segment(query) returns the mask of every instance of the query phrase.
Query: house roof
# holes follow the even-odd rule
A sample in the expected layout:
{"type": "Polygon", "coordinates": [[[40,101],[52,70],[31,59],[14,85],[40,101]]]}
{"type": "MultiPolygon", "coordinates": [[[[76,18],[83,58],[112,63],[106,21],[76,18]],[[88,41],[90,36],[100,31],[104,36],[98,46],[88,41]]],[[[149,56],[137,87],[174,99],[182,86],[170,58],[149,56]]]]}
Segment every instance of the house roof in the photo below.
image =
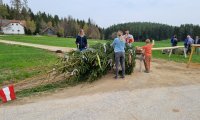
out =
{"type": "Polygon", "coordinates": [[[0,26],[3,26],[9,23],[9,20],[0,19],[0,26]]]}
{"type": "Polygon", "coordinates": [[[0,19],[0,27],[2,27],[6,26],[11,23],[18,23],[23,26],[25,27],[26,26],[26,22],[23,20],[19,21],[21,20],[10,20],[0,19]]]}

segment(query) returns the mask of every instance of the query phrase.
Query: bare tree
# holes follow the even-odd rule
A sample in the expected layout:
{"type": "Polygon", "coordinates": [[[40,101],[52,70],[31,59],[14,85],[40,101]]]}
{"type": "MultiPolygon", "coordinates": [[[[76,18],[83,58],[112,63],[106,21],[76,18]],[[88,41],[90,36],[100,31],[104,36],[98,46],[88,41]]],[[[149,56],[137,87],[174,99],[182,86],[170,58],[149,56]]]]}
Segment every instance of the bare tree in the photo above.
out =
{"type": "Polygon", "coordinates": [[[17,11],[16,15],[16,19],[21,19],[21,14],[22,8],[24,8],[28,9],[28,4],[27,6],[28,1],[26,0],[11,0],[11,4],[16,10],[17,11]]]}

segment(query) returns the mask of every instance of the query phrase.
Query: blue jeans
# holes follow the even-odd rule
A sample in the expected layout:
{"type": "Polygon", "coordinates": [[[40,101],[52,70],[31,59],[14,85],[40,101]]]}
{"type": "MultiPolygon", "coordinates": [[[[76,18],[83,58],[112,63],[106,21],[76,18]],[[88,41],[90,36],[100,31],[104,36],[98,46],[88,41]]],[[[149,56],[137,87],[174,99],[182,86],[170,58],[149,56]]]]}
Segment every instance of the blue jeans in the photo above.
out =
{"type": "Polygon", "coordinates": [[[118,77],[119,68],[118,70],[119,66],[119,62],[121,65],[122,71],[122,75],[124,78],[125,74],[125,52],[115,52],[115,59],[116,73],[116,77],[118,77]]]}

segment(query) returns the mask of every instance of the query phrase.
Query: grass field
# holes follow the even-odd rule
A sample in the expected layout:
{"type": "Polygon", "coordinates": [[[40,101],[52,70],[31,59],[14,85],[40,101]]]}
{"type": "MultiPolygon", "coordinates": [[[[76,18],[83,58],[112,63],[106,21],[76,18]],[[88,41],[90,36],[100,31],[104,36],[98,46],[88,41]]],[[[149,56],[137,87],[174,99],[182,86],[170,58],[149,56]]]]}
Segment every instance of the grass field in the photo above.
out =
{"type": "MultiPolygon", "coordinates": [[[[16,41],[39,44],[55,46],[67,47],[71,47],[75,48],[76,47],[75,43],[75,39],[73,38],[60,38],[56,37],[42,36],[32,36],[16,35],[13,35],[9,36],[0,36],[0,39],[16,41]]],[[[154,51],[153,53],[153,57],[156,58],[166,59],[167,60],[179,62],[187,62],[188,60],[189,59],[185,59],[183,55],[172,55],[169,59],[168,55],[164,54],[161,54],[161,51],[154,51]]],[[[165,40],[161,41],[156,41],[154,48],[155,47],[169,47],[170,45],[170,41],[168,40],[165,40]]],[[[98,43],[98,42],[103,43],[108,42],[105,40],[90,40],[92,39],[88,40],[89,44],[92,45],[98,43]]],[[[200,63],[200,55],[194,55],[192,62],[199,63],[200,63]]],[[[143,42],[136,42],[135,41],[134,46],[142,46],[146,44],[143,42]]],[[[183,42],[179,42],[178,45],[183,45],[183,42]]]]}
{"type": "MultiPolygon", "coordinates": [[[[50,36],[32,36],[16,35],[10,35],[8,36],[0,36],[0,39],[7,40],[22,42],[38,44],[54,46],[66,47],[70,47],[74,48],[76,47],[75,42],[75,38],[61,38],[50,36]]],[[[170,46],[170,44],[168,40],[164,41],[159,41],[155,43],[157,44],[153,47],[165,47],[170,46]]],[[[109,41],[112,42],[112,40],[97,40],[89,39],[88,41],[89,45],[93,45],[97,43],[104,43],[109,41]]],[[[145,44],[144,42],[135,42],[134,45],[137,46],[141,46],[145,44]]]]}
{"type": "MultiPolygon", "coordinates": [[[[0,42],[0,87],[5,81],[5,83],[10,81],[11,80],[15,82],[41,74],[44,74],[49,68],[51,66],[56,63],[57,57],[55,54],[39,49],[28,47],[13,45],[1,44],[0,42]]],[[[10,36],[0,36],[0,39],[7,40],[17,41],[22,42],[39,44],[48,45],[54,46],[69,47],[75,48],[76,47],[74,38],[61,38],[45,36],[30,36],[16,35],[12,35],[10,36]]],[[[56,88],[60,88],[68,86],[68,84],[64,83],[58,83],[54,84],[50,84],[38,86],[33,88],[24,90],[17,92],[18,97],[29,96],[29,95],[44,91],[53,90],[56,88]]],[[[182,62],[186,63],[188,60],[188,57],[186,60],[183,55],[173,55],[169,58],[167,54],[162,54],[161,51],[153,51],[153,58],[158,58],[167,60],[171,61],[182,62]]],[[[166,40],[162,41],[156,42],[156,45],[153,47],[168,47],[170,46],[170,42],[169,40],[166,40]]],[[[89,44],[92,45],[98,43],[98,42],[103,43],[108,42],[105,40],[88,40],[89,44]]],[[[200,55],[194,55],[192,62],[200,63],[200,55]]],[[[142,46],[146,44],[143,42],[136,42],[132,45],[137,46],[142,46]]],[[[180,41],[179,45],[183,45],[182,41],[181,43],[180,41]]]]}
{"type": "MultiPolygon", "coordinates": [[[[61,38],[50,36],[32,36],[16,35],[11,36],[13,35],[9,36],[0,36],[0,39],[7,40],[16,41],[30,43],[39,44],[46,45],[55,46],[66,47],[70,47],[74,48],[76,47],[75,43],[75,39],[73,38],[61,38]]],[[[89,45],[93,45],[97,43],[98,42],[103,43],[107,41],[103,40],[90,40],[92,39],[88,40],[89,45]]]]}
{"type": "MultiPolygon", "coordinates": [[[[153,58],[165,59],[166,60],[173,61],[177,62],[186,63],[188,62],[188,58],[185,58],[184,55],[180,55],[172,54],[170,58],[168,55],[169,54],[162,54],[162,51],[153,51],[153,58]]],[[[170,47],[170,40],[165,40],[163,41],[159,41],[155,42],[155,46],[154,46],[155,48],[160,47],[170,47]]],[[[200,53],[199,55],[195,54],[194,53],[192,60],[192,62],[196,63],[200,63],[200,53]]],[[[135,42],[134,45],[137,46],[141,46],[145,45],[145,43],[139,42],[135,42]]],[[[183,42],[179,42],[179,44],[177,45],[183,46],[183,42]]]]}
{"type": "Polygon", "coordinates": [[[53,65],[55,62],[57,58],[57,56],[52,53],[39,49],[28,47],[12,45],[2,44],[0,42],[0,85],[4,82],[11,80],[17,82],[18,80],[22,80],[26,78],[32,77],[32,76],[44,73],[47,67],[53,65]]]}

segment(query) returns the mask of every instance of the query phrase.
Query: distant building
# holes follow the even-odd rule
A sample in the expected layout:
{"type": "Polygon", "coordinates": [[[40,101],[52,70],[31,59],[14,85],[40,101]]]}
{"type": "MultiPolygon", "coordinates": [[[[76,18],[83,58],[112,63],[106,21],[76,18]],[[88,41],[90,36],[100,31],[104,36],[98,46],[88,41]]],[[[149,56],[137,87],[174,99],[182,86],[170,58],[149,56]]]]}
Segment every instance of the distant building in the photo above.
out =
{"type": "Polygon", "coordinates": [[[42,34],[47,35],[56,35],[56,33],[54,29],[49,27],[45,29],[42,31],[42,34]]]}
{"type": "Polygon", "coordinates": [[[6,20],[0,19],[0,23],[1,33],[8,34],[25,34],[25,28],[24,30],[25,25],[25,21],[13,20],[6,20]]]}

